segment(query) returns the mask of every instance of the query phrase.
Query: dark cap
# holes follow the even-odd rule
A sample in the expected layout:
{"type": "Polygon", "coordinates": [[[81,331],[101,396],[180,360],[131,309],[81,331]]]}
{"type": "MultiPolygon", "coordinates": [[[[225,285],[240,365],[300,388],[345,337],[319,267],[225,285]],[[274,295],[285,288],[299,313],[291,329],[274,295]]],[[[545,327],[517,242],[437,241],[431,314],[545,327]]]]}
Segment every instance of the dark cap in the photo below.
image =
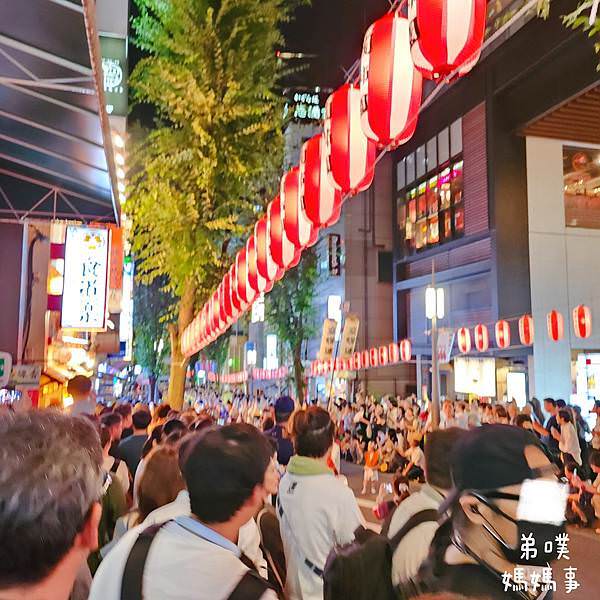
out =
{"type": "Polygon", "coordinates": [[[594,403],[594,405],[591,410],[591,412],[600,413],[600,400],[596,400],[594,403]]]}
{"type": "Polygon", "coordinates": [[[494,425],[484,425],[468,432],[456,445],[451,463],[453,482],[457,491],[471,489],[478,490],[495,489],[520,483],[526,479],[536,477],[525,457],[525,448],[532,445],[542,449],[538,438],[528,430],[508,425],[494,425]]]}
{"type": "Polygon", "coordinates": [[[294,402],[292,398],[288,396],[280,396],[276,401],[274,407],[276,420],[279,421],[285,420],[294,412],[295,406],[294,402]]]}

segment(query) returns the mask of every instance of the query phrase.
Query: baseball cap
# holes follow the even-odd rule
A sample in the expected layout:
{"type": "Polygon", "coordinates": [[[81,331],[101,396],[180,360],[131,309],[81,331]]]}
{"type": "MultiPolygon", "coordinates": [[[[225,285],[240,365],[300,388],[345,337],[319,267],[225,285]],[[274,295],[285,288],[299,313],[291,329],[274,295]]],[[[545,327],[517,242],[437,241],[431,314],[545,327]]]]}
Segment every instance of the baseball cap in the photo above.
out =
{"type": "Polygon", "coordinates": [[[282,420],[290,416],[294,412],[295,406],[294,402],[292,398],[288,396],[280,396],[276,401],[274,406],[275,414],[277,420],[282,420]]]}
{"type": "Polygon", "coordinates": [[[460,494],[466,490],[489,490],[522,483],[524,480],[538,477],[537,473],[529,466],[525,454],[525,448],[530,445],[543,449],[538,439],[531,431],[510,425],[493,424],[481,426],[471,430],[462,437],[455,446],[451,460],[451,470],[454,488],[444,503],[441,511],[445,510],[454,503],[460,494]]]}

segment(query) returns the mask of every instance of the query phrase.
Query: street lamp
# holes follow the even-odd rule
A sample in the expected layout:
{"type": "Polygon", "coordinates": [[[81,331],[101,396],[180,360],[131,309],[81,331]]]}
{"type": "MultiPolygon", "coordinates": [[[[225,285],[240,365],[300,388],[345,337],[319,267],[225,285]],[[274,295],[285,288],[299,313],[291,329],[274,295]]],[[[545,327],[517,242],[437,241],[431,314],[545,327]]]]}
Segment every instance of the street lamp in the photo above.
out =
{"type": "Polygon", "coordinates": [[[431,322],[431,338],[432,360],[432,392],[431,396],[432,418],[432,425],[434,429],[439,428],[440,416],[439,377],[438,348],[438,334],[437,323],[438,319],[443,319],[445,315],[445,302],[444,289],[440,287],[435,288],[435,274],[432,266],[432,285],[426,288],[425,299],[426,316],[431,322]]]}

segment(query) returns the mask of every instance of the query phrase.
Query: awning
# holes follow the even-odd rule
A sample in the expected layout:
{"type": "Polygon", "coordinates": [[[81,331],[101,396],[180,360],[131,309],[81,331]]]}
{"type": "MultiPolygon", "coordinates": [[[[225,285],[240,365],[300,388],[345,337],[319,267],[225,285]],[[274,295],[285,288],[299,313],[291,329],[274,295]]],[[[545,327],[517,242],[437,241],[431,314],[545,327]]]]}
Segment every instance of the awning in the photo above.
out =
{"type": "Polygon", "coordinates": [[[109,123],[105,108],[99,40],[95,25],[95,8],[93,0],[0,0],[0,220],[19,220],[30,218],[60,218],[89,220],[119,221],[119,212],[116,173],[109,123]]]}

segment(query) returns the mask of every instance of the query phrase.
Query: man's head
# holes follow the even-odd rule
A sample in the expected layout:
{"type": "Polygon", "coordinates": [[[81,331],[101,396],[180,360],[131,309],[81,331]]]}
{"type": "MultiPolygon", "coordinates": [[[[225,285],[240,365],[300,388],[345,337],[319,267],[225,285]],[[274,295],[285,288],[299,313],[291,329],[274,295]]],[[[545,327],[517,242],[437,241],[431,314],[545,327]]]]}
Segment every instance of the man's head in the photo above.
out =
{"type": "Polygon", "coordinates": [[[67,382],[67,392],[73,398],[74,402],[83,401],[88,400],[92,387],[92,383],[90,378],[82,375],[77,375],[67,382]]]}
{"type": "Polygon", "coordinates": [[[0,417],[0,534],[0,590],[41,584],[51,575],[60,570],[63,578],[75,577],[78,569],[98,543],[98,527],[101,511],[99,501],[102,495],[103,474],[101,469],[102,455],[98,433],[88,419],[67,416],[53,411],[34,411],[0,417]]]}
{"type": "Polygon", "coordinates": [[[328,412],[322,408],[317,406],[312,406],[307,409],[297,411],[294,415],[292,426],[292,435],[295,452],[299,455],[314,458],[321,458],[326,456],[330,453],[334,437],[334,425],[328,412]]]}
{"type": "Polygon", "coordinates": [[[112,441],[116,441],[120,440],[123,428],[123,421],[121,415],[114,412],[112,412],[102,415],[100,419],[102,424],[110,430],[112,441]]]}
{"type": "Polygon", "coordinates": [[[150,425],[152,418],[150,412],[146,409],[136,411],[132,416],[133,429],[137,432],[146,432],[149,425],[150,425]]]}
{"type": "Polygon", "coordinates": [[[462,429],[455,427],[442,430],[435,430],[427,435],[424,451],[425,459],[425,476],[427,483],[436,488],[443,491],[449,491],[452,487],[452,481],[450,461],[453,452],[456,445],[466,432],[462,429]]]}
{"type": "Polygon", "coordinates": [[[200,521],[210,524],[219,524],[233,521],[241,526],[254,516],[268,495],[276,488],[278,476],[274,462],[272,448],[266,437],[254,427],[246,424],[235,424],[216,429],[212,429],[185,439],[180,456],[180,463],[189,493],[192,512],[200,521]]]}
{"type": "Polygon", "coordinates": [[[277,424],[283,424],[287,423],[290,417],[294,411],[295,407],[293,399],[288,396],[280,396],[276,401],[274,406],[275,418],[277,424]]]}
{"type": "MultiPolygon", "coordinates": [[[[450,464],[455,488],[447,500],[447,506],[452,507],[452,525],[454,538],[466,553],[476,556],[477,560],[498,571],[509,569],[515,564],[546,564],[556,557],[551,553],[546,553],[545,541],[553,540],[564,529],[564,498],[552,465],[544,453],[536,436],[525,429],[503,425],[485,425],[465,433],[456,447],[450,464]],[[531,511],[524,516],[526,510],[531,507],[531,498],[527,497],[520,503],[525,480],[534,480],[533,486],[539,485],[543,488],[544,512],[537,505],[534,511],[540,516],[531,517],[531,511]],[[523,537],[532,535],[535,551],[524,555],[522,549],[523,537]],[[548,521],[545,514],[546,509],[553,509],[553,517],[548,521]]],[[[533,504],[541,502],[539,498],[533,504]]],[[[532,489],[528,482],[528,490],[532,489]]]]}
{"type": "Polygon", "coordinates": [[[556,401],[552,398],[547,397],[543,400],[545,412],[549,414],[554,415],[556,411],[556,405],[557,407],[556,401]]]}
{"type": "Polygon", "coordinates": [[[132,408],[130,404],[119,404],[114,408],[114,412],[118,414],[122,417],[123,423],[123,429],[132,428],[132,408]]]}
{"type": "Polygon", "coordinates": [[[562,427],[568,423],[572,423],[573,420],[571,412],[565,408],[561,408],[557,414],[557,420],[558,424],[562,427]]]}

